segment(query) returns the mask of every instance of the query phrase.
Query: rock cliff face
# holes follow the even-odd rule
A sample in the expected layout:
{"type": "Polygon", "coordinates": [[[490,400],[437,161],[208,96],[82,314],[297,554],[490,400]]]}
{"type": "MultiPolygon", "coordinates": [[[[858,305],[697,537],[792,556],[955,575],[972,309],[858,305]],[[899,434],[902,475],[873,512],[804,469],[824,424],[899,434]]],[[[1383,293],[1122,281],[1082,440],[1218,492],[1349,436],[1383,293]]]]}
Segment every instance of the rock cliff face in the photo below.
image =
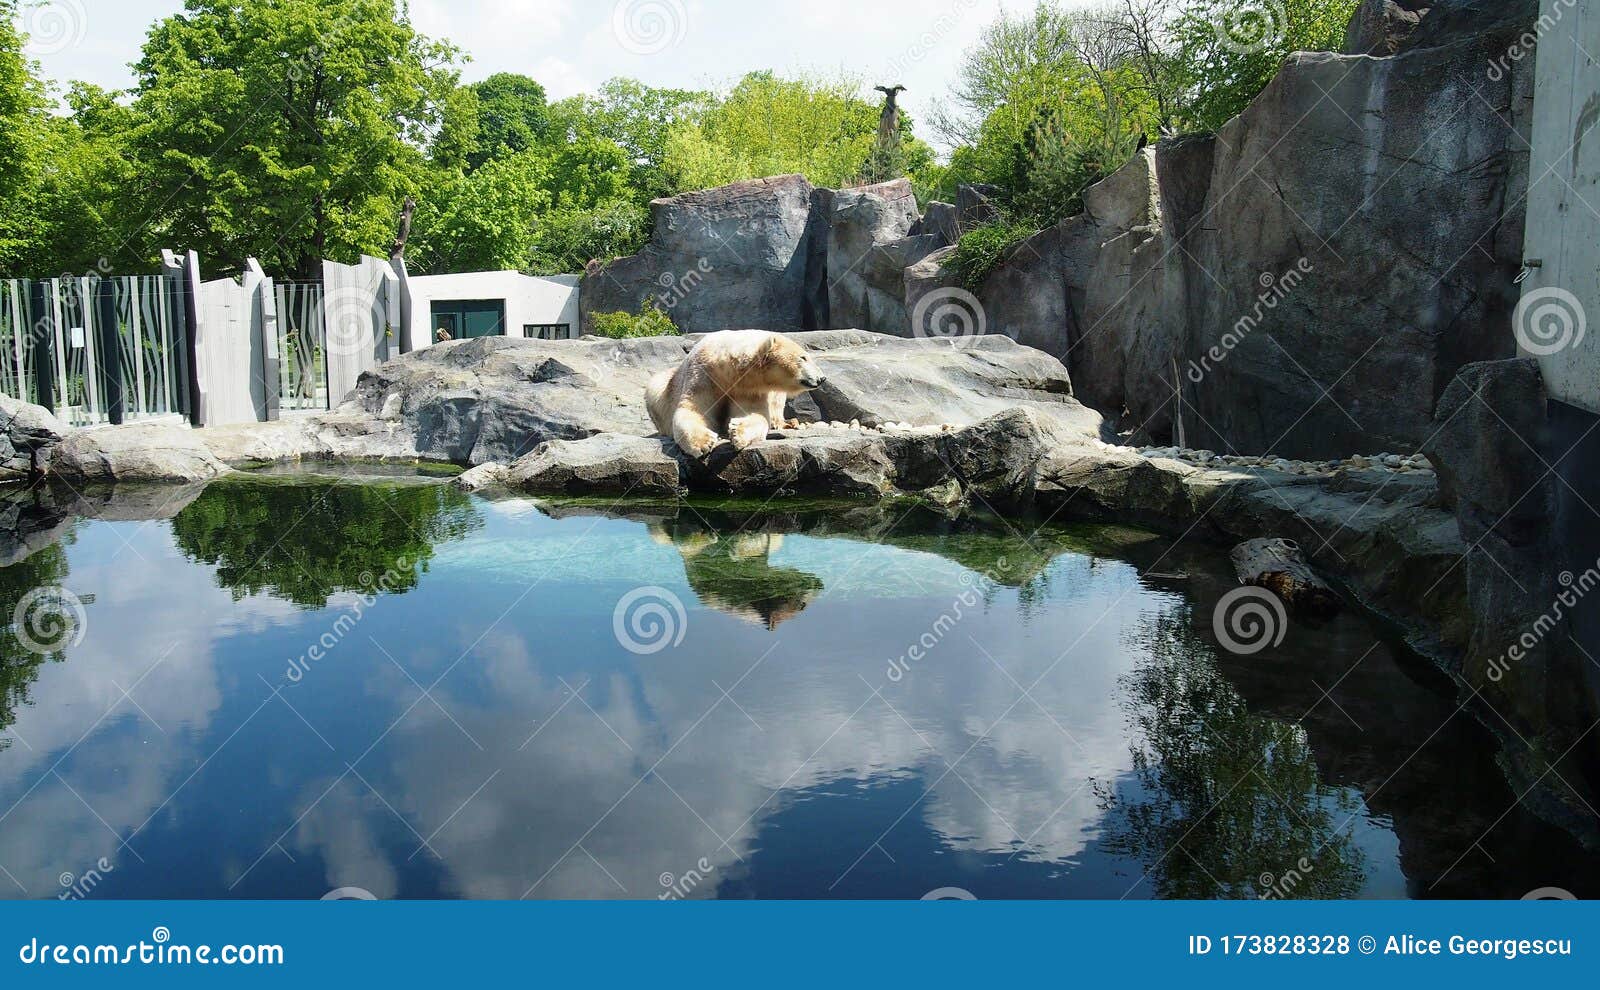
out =
{"type": "MultiPolygon", "coordinates": [[[[1467,363],[1513,356],[1514,278],[1520,266],[1532,58],[1495,66],[1538,14],[1535,0],[1368,0],[1351,23],[1347,54],[1295,54],[1256,101],[1217,134],[1161,141],[1084,194],[1086,211],[1020,244],[978,290],[984,330],[1045,350],[1068,363],[1080,396],[1131,438],[1169,442],[1224,451],[1328,458],[1369,449],[1414,449],[1429,432],[1436,403],[1457,370],[1467,363]]],[[[643,299],[660,297],[679,326],[692,333],[729,327],[854,328],[905,335],[931,332],[910,324],[920,302],[953,286],[940,267],[958,233],[994,213],[988,189],[964,188],[956,205],[932,204],[921,219],[904,180],[847,190],[815,190],[791,175],[658,201],[656,237],[643,253],[591,269],[584,286],[584,310],[637,309],[643,299]]]]}
{"type": "Polygon", "coordinates": [[[793,175],[747,181],[652,202],[654,229],[652,240],[640,254],[588,267],[581,286],[581,319],[586,331],[594,312],[638,312],[647,304],[668,311],[682,330],[696,332],[753,327],[781,330],[808,329],[812,290],[808,275],[814,189],[803,176],[793,175]]]}

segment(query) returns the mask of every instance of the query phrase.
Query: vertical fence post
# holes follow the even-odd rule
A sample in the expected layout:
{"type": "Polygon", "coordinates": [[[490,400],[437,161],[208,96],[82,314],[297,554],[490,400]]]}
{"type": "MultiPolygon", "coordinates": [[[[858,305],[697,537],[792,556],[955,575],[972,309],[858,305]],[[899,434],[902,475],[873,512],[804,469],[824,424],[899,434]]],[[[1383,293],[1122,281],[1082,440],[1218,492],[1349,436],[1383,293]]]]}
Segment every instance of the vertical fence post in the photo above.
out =
{"type": "Polygon", "coordinates": [[[257,259],[247,258],[247,270],[255,276],[250,325],[260,339],[261,360],[257,372],[261,379],[262,403],[257,415],[264,421],[275,421],[281,418],[281,394],[282,390],[279,322],[273,281],[267,275],[257,259]]]}
{"type": "Polygon", "coordinates": [[[174,366],[171,381],[171,407],[193,421],[194,412],[190,397],[190,340],[193,330],[189,320],[189,310],[182,262],[172,250],[162,249],[163,280],[162,286],[167,302],[167,311],[172,322],[172,347],[174,366]]]}
{"type": "Polygon", "coordinates": [[[191,426],[199,427],[205,425],[205,411],[201,384],[201,374],[198,356],[198,341],[201,333],[200,306],[201,276],[198,253],[189,249],[182,260],[184,315],[186,327],[184,346],[188,376],[189,408],[191,426]]]}
{"type": "Polygon", "coordinates": [[[54,300],[48,280],[36,279],[30,283],[30,303],[33,319],[30,328],[29,344],[35,388],[35,403],[52,412],[55,412],[54,353],[54,300]]]}
{"type": "Polygon", "coordinates": [[[115,284],[111,278],[102,277],[97,280],[95,290],[95,326],[99,375],[108,419],[111,424],[116,425],[123,423],[125,407],[122,376],[122,353],[114,292],[115,284]]]}

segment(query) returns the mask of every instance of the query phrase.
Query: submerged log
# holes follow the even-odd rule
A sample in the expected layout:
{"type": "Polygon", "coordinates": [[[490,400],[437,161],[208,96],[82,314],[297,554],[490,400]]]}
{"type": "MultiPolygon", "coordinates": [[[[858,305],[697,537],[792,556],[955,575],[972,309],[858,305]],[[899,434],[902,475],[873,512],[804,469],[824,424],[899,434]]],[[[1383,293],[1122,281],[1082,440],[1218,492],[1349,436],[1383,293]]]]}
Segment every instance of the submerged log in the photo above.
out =
{"type": "Polygon", "coordinates": [[[1231,552],[1230,556],[1240,583],[1267,588],[1292,608],[1314,615],[1330,616],[1338,612],[1341,602],[1334,590],[1312,570],[1295,541],[1285,539],[1256,539],[1239,544],[1231,552]]]}

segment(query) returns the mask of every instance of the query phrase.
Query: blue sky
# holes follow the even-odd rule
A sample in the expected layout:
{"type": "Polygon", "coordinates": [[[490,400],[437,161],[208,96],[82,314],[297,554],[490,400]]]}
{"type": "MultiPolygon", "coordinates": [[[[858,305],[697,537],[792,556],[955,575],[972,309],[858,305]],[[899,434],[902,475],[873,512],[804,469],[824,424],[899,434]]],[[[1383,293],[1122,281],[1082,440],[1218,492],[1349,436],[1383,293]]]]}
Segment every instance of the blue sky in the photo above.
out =
{"type": "MultiPolygon", "coordinates": [[[[946,95],[963,53],[1002,9],[1030,9],[1031,0],[786,0],[764,3],[734,0],[411,0],[413,19],[426,34],[450,39],[473,56],[464,73],[469,82],[503,70],[525,73],[543,82],[553,99],[590,91],[610,76],[630,76],[658,86],[721,86],[754,69],[771,68],[784,72],[845,70],[875,84],[890,77],[910,88],[901,100],[928,139],[923,110],[946,95]]],[[[46,76],[59,82],[80,79],[113,88],[125,88],[133,81],[129,67],[151,22],[181,10],[183,0],[36,0],[23,16],[24,27],[36,37],[31,47],[46,76]]],[[[1066,0],[1068,6],[1085,6],[1085,0],[1066,0]]]]}

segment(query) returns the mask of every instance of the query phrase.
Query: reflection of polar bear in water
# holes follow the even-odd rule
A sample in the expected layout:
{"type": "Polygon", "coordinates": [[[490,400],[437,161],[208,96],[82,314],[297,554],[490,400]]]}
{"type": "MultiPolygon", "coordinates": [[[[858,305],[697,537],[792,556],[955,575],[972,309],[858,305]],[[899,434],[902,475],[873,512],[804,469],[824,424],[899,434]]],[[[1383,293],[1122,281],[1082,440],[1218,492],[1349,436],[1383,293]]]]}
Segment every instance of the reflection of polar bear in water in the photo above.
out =
{"type": "Polygon", "coordinates": [[[824,585],[815,575],[788,568],[773,568],[768,557],[782,546],[782,534],[745,532],[719,537],[716,533],[677,523],[651,523],[650,536],[658,544],[674,546],[682,556],[689,585],[703,603],[722,612],[763,625],[769,630],[800,613],[817,595],[824,585]]]}
{"type": "Polygon", "coordinates": [[[672,437],[680,449],[693,457],[703,457],[717,445],[720,436],[726,435],[737,449],[744,449],[765,438],[769,430],[783,427],[785,401],[821,384],[822,374],[801,345],[781,334],[757,330],[727,330],[709,334],[696,343],[676,369],[660,372],[646,386],[646,407],[658,432],[672,437]]]}

